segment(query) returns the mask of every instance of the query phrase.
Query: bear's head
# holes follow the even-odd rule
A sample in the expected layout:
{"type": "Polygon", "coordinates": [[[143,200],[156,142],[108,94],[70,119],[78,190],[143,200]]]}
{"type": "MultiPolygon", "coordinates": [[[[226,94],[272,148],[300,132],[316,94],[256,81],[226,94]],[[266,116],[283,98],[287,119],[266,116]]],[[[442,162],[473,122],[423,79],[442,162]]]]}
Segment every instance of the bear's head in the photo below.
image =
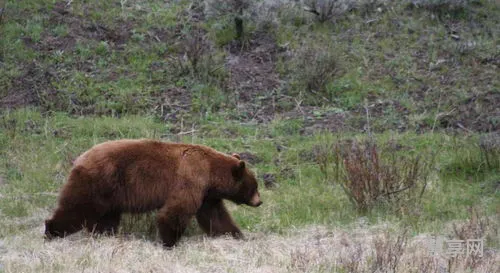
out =
{"type": "Polygon", "coordinates": [[[234,182],[237,187],[237,193],[229,199],[238,204],[245,204],[250,206],[257,207],[261,205],[260,194],[258,190],[258,185],[257,181],[253,172],[246,167],[245,161],[240,160],[239,155],[233,153],[233,156],[239,160],[237,164],[232,167],[232,174],[234,182]]]}

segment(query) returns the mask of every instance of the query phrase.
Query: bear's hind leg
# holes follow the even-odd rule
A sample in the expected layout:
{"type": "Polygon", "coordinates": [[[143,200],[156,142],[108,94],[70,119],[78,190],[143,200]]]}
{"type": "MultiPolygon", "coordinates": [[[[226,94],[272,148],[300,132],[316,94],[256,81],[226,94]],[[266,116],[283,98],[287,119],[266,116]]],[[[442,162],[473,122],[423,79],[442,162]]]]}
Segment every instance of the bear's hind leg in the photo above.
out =
{"type": "Polygon", "coordinates": [[[224,205],[223,201],[219,199],[220,200],[213,200],[204,202],[201,207],[198,211],[196,215],[197,220],[201,228],[210,236],[218,236],[226,234],[231,234],[233,237],[239,239],[244,237],[240,230],[234,222],[231,217],[224,205]]]}
{"type": "Polygon", "coordinates": [[[119,211],[111,211],[106,213],[102,216],[92,225],[86,225],[87,232],[88,231],[94,233],[103,234],[107,234],[111,235],[116,233],[118,231],[118,227],[121,219],[121,212],[119,211]]]}

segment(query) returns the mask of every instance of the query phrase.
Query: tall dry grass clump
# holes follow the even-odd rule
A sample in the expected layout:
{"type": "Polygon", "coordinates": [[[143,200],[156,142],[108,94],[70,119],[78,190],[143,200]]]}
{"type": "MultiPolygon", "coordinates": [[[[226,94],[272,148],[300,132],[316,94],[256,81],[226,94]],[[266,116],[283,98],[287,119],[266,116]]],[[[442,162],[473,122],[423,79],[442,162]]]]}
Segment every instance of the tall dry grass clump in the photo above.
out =
{"type": "MultiPolygon", "coordinates": [[[[465,223],[457,224],[453,224],[453,237],[457,239],[465,241],[470,240],[482,240],[484,244],[491,242],[498,241],[498,223],[492,223],[489,218],[484,216],[477,208],[471,207],[469,209],[469,218],[465,223]]],[[[474,271],[484,265],[484,260],[487,260],[492,253],[483,245],[482,255],[474,253],[464,256],[451,257],[449,261],[449,266],[450,270],[460,268],[464,270],[470,270],[474,271]]]]}
{"type": "Polygon", "coordinates": [[[406,247],[408,239],[407,234],[407,230],[404,230],[394,238],[391,234],[387,231],[382,235],[375,238],[373,242],[374,251],[374,255],[372,265],[372,272],[398,272],[398,267],[406,247]]]}

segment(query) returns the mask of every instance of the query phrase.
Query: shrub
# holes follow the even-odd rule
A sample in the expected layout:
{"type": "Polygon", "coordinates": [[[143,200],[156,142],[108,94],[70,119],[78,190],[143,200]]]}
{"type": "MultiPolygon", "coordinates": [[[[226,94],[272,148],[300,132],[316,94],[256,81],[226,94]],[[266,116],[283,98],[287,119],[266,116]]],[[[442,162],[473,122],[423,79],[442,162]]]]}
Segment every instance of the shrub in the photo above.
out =
{"type": "Polygon", "coordinates": [[[170,77],[173,77],[173,82],[182,82],[186,79],[184,77],[189,75],[198,82],[204,84],[213,85],[224,90],[227,73],[224,66],[224,60],[225,56],[215,51],[204,30],[196,25],[182,34],[179,43],[179,54],[169,57],[168,61],[170,77]]]}
{"type": "Polygon", "coordinates": [[[318,95],[327,100],[330,97],[327,93],[327,84],[342,72],[338,58],[335,54],[335,50],[328,47],[322,48],[317,44],[315,45],[306,45],[295,52],[291,66],[293,70],[292,73],[294,89],[298,91],[306,90],[314,95],[318,95]]]}
{"type": "Polygon", "coordinates": [[[228,16],[233,18],[235,29],[235,34],[234,38],[239,40],[243,38],[244,32],[244,25],[243,12],[251,7],[252,2],[248,0],[208,0],[205,5],[205,9],[209,17],[228,16]]]}
{"type": "MultiPolygon", "coordinates": [[[[469,215],[470,217],[468,221],[464,223],[459,225],[455,224],[453,225],[454,237],[465,241],[471,239],[483,239],[483,243],[485,243],[488,235],[498,235],[498,229],[495,224],[492,224],[488,218],[481,215],[480,211],[472,207],[469,210],[469,215]]],[[[468,255],[463,261],[463,257],[452,257],[449,262],[450,267],[457,267],[460,265],[469,270],[473,270],[477,268],[482,264],[484,257],[477,255],[472,254],[468,255]]],[[[495,240],[498,238],[493,238],[491,239],[495,240]]]]}
{"type": "Polygon", "coordinates": [[[326,178],[330,179],[334,178],[341,186],[345,193],[356,208],[361,211],[369,210],[378,203],[397,204],[413,199],[419,200],[426,189],[427,179],[434,157],[427,161],[421,156],[411,156],[400,153],[398,149],[389,145],[384,149],[379,149],[374,140],[369,139],[362,142],[355,140],[348,140],[329,147],[332,151],[317,153],[317,161],[326,178]]]}
{"type": "Polygon", "coordinates": [[[198,71],[198,65],[200,61],[203,57],[205,53],[209,50],[209,45],[207,41],[206,36],[203,31],[199,28],[194,28],[194,29],[183,35],[182,46],[184,49],[184,53],[188,60],[192,71],[195,75],[198,71]]]}
{"type": "Polygon", "coordinates": [[[397,269],[406,246],[408,239],[407,234],[407,230],[403,230],[396,238],[393,238],[389,232],[387,231],[381,236],[376,237],[373,242],[375,253],[372,265],[372,272],[398,272],[397,269]]]}

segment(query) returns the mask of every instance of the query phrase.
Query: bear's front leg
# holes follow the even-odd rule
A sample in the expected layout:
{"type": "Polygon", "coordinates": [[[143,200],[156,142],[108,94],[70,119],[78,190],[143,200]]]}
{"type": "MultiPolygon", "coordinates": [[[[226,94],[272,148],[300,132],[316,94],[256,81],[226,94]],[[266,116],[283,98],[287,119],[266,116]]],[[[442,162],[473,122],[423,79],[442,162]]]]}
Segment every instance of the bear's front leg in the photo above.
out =
{"type": "Polygon", "coordinates": [[[227,234],[231,234],[235,238],[239,239],[243,239],[244,237],[240,230],[234,222],[221,199],[215,200],[206,200],[198,211],[196,215],[197,220],[201,228],[210,236],[217,236],[227,234]]]}
{"type": "Polygon", "coordinates": [[[195,204],[179,202],[167,202],[159,211],[157,217],[157,221],[158,227],[163,243],[164,247],[173,247],[177,243],[181,236],[184,232],[190,220],[194,215],[199,206],[195,204]]]}

